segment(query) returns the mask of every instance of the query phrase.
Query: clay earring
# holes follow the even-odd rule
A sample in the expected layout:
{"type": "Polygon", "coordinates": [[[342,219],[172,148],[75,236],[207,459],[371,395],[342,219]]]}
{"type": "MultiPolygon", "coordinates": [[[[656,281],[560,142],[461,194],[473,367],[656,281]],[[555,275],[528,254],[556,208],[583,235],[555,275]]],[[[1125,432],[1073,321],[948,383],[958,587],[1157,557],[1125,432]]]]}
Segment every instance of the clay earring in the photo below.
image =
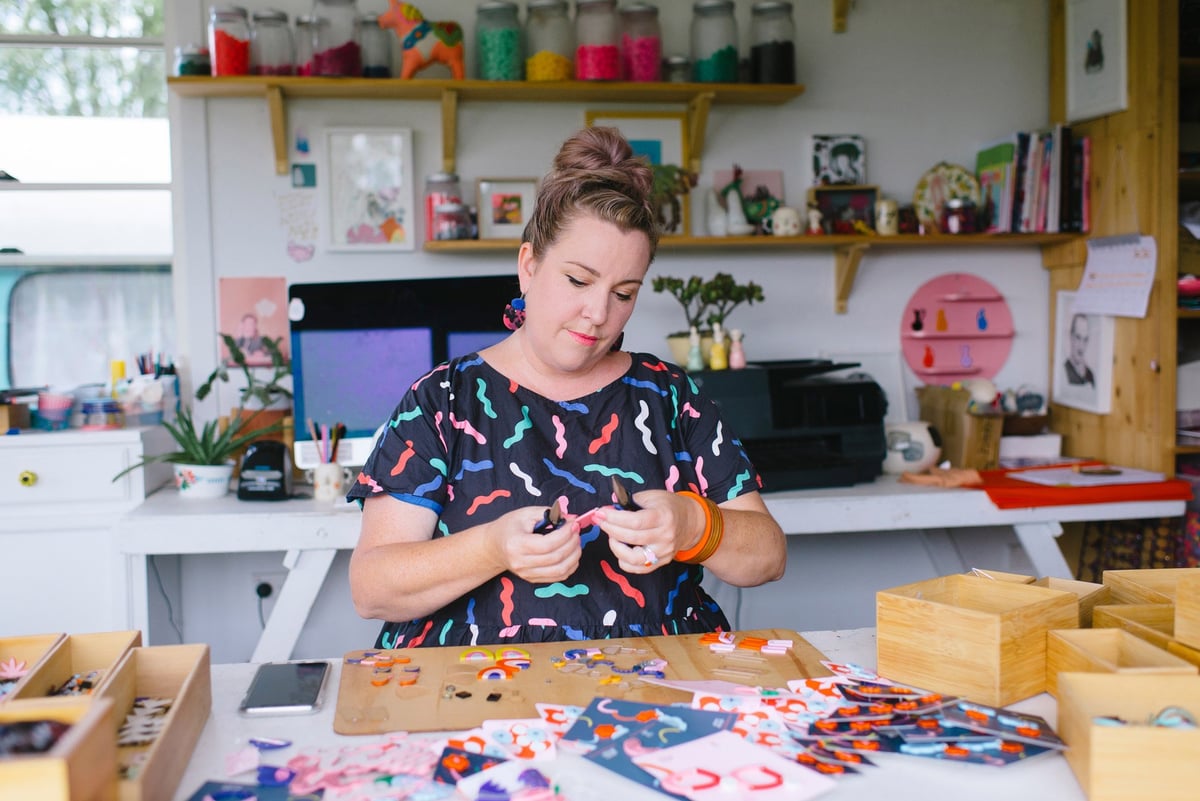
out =
{"type": "Polygon", "coordinates": [[[620,350],[623,344],[624,336],[623,330],[614,341],[610,348],[610,352],[616,352],[620,350]]]}
{"type": "Polygon", "coordinates": [[[506,305],[503,315],[503,323],[506,328],[511,331],[515,331],[523,325],[525,320],[525,304],[524,295],[513,299],[510,303],[506,305]]]}

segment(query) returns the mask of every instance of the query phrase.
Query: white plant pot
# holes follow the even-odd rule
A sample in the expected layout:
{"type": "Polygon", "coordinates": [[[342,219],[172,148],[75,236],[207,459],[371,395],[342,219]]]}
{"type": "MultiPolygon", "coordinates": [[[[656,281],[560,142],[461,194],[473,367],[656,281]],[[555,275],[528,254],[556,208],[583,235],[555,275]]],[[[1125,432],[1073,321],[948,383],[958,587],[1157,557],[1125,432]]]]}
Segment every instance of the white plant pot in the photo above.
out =
{"type": "Polygon", "coordinates": [[[172,464],[176,484],[182,499],[210,499],[224,496],[228,491],[234,468],[232,462],[222,465],[200,465],[172,464]]]}

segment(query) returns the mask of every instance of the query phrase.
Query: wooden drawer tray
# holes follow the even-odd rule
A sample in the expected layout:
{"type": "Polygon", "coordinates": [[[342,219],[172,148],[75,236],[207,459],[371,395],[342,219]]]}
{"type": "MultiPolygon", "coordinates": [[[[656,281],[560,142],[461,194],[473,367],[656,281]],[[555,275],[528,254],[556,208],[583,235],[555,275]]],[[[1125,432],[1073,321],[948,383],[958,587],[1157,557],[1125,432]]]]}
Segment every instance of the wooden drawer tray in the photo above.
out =
{"type": "Polygon", "coordinates": [[[1139,725],[1113,727],[1094,724],[1093,719],[1099,716],[1116,716],[1129,721],[1143,722],[1167,706],[1178,705],[1191,710],[1200,709],[1200,676],[1145,676],[1067,672],[1059,677],[1058,733],[1069,746],[1064,755],[1089,801],[1193,801],[1196,797],[1196,755],[1200,753],[1200,729],[1174,729],[1139,725]]]}
{"type": "Polygon", "coordinates": [[[152,801],[170,798],[174,795],[211,711],[212,697],[209,647],[206,643],[133,648],[127,652],[99,694],[114,701],[113,731],[118,734],[119,796],[122,801],[152,801]],[[171,703],[162,720],[162,728],[151,742],[140,744],[121,745],[119,733],[137,698],[169,699],[171,703]]]}
{"type": "Polygon", "coordinates": [[[1093,672],[1100,673],[1197,675],[1200,671],[1197,667],[1123,630],[1115,628],[1057,630],[1048,632],[1047,649],[1047,692],[1057,697],[1058,674],[1064,672],[1093,672]]]}
{"type": "Polygon", "coordinates": [[[64,641],[66,635],[58,634],[29,635],[0,638],[0,663],[14,662],[18,664],[24,663],[26,674],[0,692],[0,702],[4,702],[23,686],[48,655],[64,641]]]}
{"type": "Polygon", "coordinates": [[[5,798],[45,801],[111,801],[116,798],[116,740],[112,724],[113,704],[109,699],[85,698],[46,698],[33,700],[15,700],[0,707],[0,724],[51,719],[71,724],[71,728],[44,754],[0,759],[0,787],[5,798]]]}
{"type": "Polygon", "coordinates": [[[1004,706],[1046,690],[1046,631],[1077,627],[1079,618],[1077,595],[1069,592],[966,575],[950,575],[878,592],[876,596],[877,616],[877,668],[882,676],[940,692],[957,694],[985,704],[1004,706]]]}
{"type": "Polygon", "coordinates": [[[99,691],[111,677],[113,669],[129,649],[141,645],[141,631],[114,631],[69,635],[30,672],[21,683],[10,695],[13,700],[24,699],[45,698],[68,681],[74,674],[85,674],[91,671],[102,671],[92,693],[99,691]]]}
{"type": "Polygon", "coordinates": [[[1177,583],[1182,576],[1200,574],[1200,568],[1162,568],[1151,569],[1105,570],[1102,578],[1103,584],[1111,588],[1113,603],[1138,604],[1153,604],[1174,603],[1177,583]]]}
{"type": "Polygon", "coordinates": [[[1179,642],[1193,649],[1200,649],[1200,573],[1182,576],[1177,585],[1176,595],[1174,636],[1179,642]]]}
{"type": "Polygon", "coordinates": [[[1095,606],[1112,603],[1111,598],[1111,589],[1103,584],[1051,577],[1043,577],[1033,582],[1034,586],[1044,587],[1073,593],[1077,594],[1079,605],[1079,627],[1084,628],[1090,628],[1093,624],[1093,611],[1095,606]]]}

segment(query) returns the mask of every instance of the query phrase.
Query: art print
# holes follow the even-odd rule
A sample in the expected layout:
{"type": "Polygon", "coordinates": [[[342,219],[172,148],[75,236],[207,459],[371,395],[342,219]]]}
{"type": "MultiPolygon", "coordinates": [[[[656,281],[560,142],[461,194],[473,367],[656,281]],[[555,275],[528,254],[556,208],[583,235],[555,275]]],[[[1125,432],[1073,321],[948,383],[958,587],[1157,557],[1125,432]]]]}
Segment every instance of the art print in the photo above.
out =
{"type": "Polygon", "coordinates": [[[834,185],[860,185],[866,183],[865,152],[865,142],[863,136],[846,134],[832,135],[818,135],[812,136],[812,163],[813,185],[821,186],[834,185]]]}
{"type": "Polygon", "coordinates": [[[1074,123],[1127,109],[1127,79],[1126,0],[1068,0],[1066,7],[1065,36],[1067,114],[1068,122],[1074,123]]]}
{"type": "Polygon", "coordinates": [[[1111,409],[1112,395],[1115,322],[1110,316],[1077,312],[1073,309],[1076,292],[1059,291],[1056,298],[1055,337],[1052,401],[1057,404],[1099,414],[1107,414],[1111,409]]]}
{"type": "Polygon", "coordinates": [[[414,171],[411,129],[353,129],[337,128],[326,131],[326,184],[327,247],[331,250],[362,252],[368,251],[413,250],[415,246],[414,171]]]}

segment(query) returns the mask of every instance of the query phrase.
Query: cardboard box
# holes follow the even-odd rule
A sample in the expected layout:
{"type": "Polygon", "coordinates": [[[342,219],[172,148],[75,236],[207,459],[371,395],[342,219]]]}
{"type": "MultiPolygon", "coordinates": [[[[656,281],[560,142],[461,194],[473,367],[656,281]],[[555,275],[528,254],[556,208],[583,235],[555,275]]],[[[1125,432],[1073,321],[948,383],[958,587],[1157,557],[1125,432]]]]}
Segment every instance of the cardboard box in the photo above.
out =
{"type": "Polygon", "coordinates": [[[0,638],[0,662],[14,661],[19,664],[24,663],[27,672],[0,697],[0,703],[5,701],[24,685],[46,657],[65,640],[65,635],[60,633],[55,634],[29,635],[0,638]]]}
{"type": "Polygon", "coordinates": [[[1178,641],[1193,649],[1200,649],[1200,572],[1180,577],[1176,587],[1174,636],[1178,641]]]}
{"type": "Polygon", "coordinates": [[[1188,709],[1200,709],[1200,677],[1165,675],[1144,676],[1067,672],[1059,675],[1058,733],[1069,746],[1064,755],[1089,801],[1191,801],[1197,797],[1197,772],[1196,755],[1200,753],[1200,729],[1176,729],[1143,725],[1106,726],[1093,723],[1095,717],[1115,716],[1140,725],[1167,706],[1178,705],[1188,709]]]}
{"type": "Polygon", "coordinates": [[[998,466],[999,448],[1004,418],[1002,414],[986,415],[971,414],[968,410],[970,395],[968,390],[932,385],[916,388],[920,406],[920,419],[936,427],[942,439],[942,455],[955,468],[993,469],[998,466]]]}
{"type": "Polygon", "coordinates": [[[12,700],[46,698],[77,674],[85,674],[91,671],[99,671],[100,675],[92,692],[97,694],[112,677],[113,670],[128,650],[141,645],[141,631],[115,631],[67,635],[60,644],[35,667],[9,695],[12,700]]]}
{"type": "Polygon", "coordinates": [[[1111,604],[1111,592],[1110,588],[1097,583],[1051,577],[1044,577],[1033,582],[1036,586],[1076,593],[1079,603],[1079,628],[1090,628],[1093,624],[1093,611],[1096,605],[1111,604]]]}
{"type": "Polygon", "coordinates": [[[1057,698],[1058,674],[1066,672],[1121,673],[1139,675],[1199,675],[1200,668],[1149,643],[1123,630],[1112,628],[1099,629],[1056,630],[1048,632],[1047,649],[1047,692],[1057,698]]]}
{"type": "Polygon", "coordinates": [[[6,799],[35,799],[39,801],[113,801],[116,797],[116,737],[112,724],[113,704],[109,699],[74,698],[45,698],[33,700],[15,701],[0,706],[0,725],[24,721],[55,720],[71,725],[48,752],[36,755],[11,756],[0,760],[0,786],[6,799]]]}
{"type": "Polygon", "coordinates": [[[1001,706],[1036,695],[1046,689],[1046,643],[1048,630],[1075,628],[1080,620],[1076,594],[1019,583],[961,575],[950,575],[877,592],[876,598],[877,618],[877,665],[879,673],[888,678],[938,692],[958,694],[980,703],[1001,706]]]}
{"type": "Polygon", "coordinates": [[[1114,602],[1130,604],[1171,604],[1175,602],[1176,585],[1181,577],[1200,574],[1200,568],[1159,568],[1157,569],[1105,570],[1101,579],[1105,585],[1110,587],[1114,602]]]}
{"type": "Polygon", "coordinates": [[[130,649],[114,669],[112,677],[101,692],[101,696],[112,699],[116,711],[113,723],[114,734],[119,731],[137,698],[170,699],[171,705],[164,718],[161,730],[152,742],[144,745],[118,745],[117,764],[124,766],[141,760],[133,776],[120,778],[118,788],[121,801],[149,801],[171,798],[176,791],[210,713],[212,698],[209,647],[205,643],[135,648],[130,649]]]}

